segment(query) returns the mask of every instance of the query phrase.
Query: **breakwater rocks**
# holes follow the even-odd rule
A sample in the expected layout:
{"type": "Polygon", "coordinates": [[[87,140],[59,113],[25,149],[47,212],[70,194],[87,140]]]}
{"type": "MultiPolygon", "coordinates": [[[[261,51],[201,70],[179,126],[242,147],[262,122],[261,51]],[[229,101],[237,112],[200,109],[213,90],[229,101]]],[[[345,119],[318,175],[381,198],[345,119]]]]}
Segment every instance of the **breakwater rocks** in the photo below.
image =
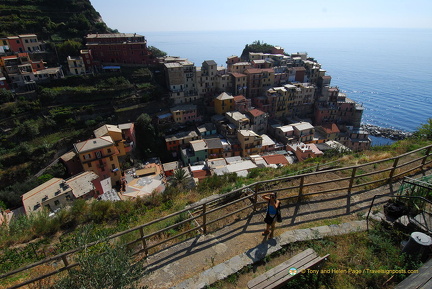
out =
{"type": "Polygon", "coordinates": [[[394,129],[388,128],[383,128],[378,126],[367,124],[362,124],[361,127],[363,130],[367,131],[370,135],[378,137],[382,137],[394,140],[401,140],[406,138],[412,136],[412,133],[394,129]]]}

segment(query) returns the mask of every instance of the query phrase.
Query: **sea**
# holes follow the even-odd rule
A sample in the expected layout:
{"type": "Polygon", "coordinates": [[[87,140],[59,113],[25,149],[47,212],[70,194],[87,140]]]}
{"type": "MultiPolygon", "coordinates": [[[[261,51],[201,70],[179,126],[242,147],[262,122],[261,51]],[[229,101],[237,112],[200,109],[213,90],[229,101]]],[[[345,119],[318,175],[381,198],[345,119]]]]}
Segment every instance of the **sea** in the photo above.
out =
{"type": "MultiPolygon", "coordinates": [[[[286,53],[305,52],[321,64],[327,75],[332,77],[331,85],[336,86],[350,98],[359,103],[365,108],[362,119],[363,123],[410,132],[414,131],[432,117],[432,29],[360,28],[344,28],[332,29],[315,29],[262,30],[254,31],[205,31],[183,32],[140,32],[146,37],[148,45],[157,47],[171,56],[185,57],[199,66],[206,60],[214,60],[220,66],[226,66],[226,58],[233,55],[240,56],[245,45],[257,41],[283,47],[286,53]]],[[[373,143],[378,144],[392,143],[389,139],[374,138],[373,143]]]]}

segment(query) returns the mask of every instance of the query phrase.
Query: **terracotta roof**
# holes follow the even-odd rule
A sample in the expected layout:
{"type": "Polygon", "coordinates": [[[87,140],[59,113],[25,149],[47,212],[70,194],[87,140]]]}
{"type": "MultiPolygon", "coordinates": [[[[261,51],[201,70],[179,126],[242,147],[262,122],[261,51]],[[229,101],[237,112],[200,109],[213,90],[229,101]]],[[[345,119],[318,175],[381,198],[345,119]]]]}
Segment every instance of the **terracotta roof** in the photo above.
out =
{"type": "Polygon", "coordinates": [[[324,153],[320,150],[319,149],[315,144],[311,143],[312,144],[308,144],[310,148],[313,152],[316,155],[320,155],[324,153]]]}
{"type": "Polygon", "coordinates": [[[269,164],[283,164],[288,165],[289,163],[285,156],[283,155],[268,155],[266,156],[262,156],[263,159],[269,164]]]}
{"type": "Polygon", "coordinates": [[[266,113],[258,109],[253,109],[248,111],[251,115],[255,117],[265,114],[266,113]]]}
{"type": "Polygon", "coordinates": [[[332,124],[326,124],[322,125],[322,127],[325,133],[329,134],[334,133],[339,133],[340,131],[338,127],[335,123],[330,123],[332,124]]]}
{"type": "Polygon", "coordinates": [[[294,67],[291,69],[298,71],[304,71],[307,69],[304,67],[294,67]]]}
{"type": "Polygon", "coordinates": [[[262,72],[262,69],[254,68],[248,68],[250,69],[246,69],[245,72],[247,74],[257,74],[262,72]]]}
{"type": "Polygon", "coordinates": [[[268,72],[270,73],[274,72],[274,69],[270,68],[264,69],[254,68],[250,68],[245,70],[245,73],[250,74],[255,74],[264,72],[268,72]]]}
{"type": "Polygon", "coordinates": [[[206,170],[194,170],[196,171],[192,171],[192,174],[194,178],[201,179],[205,178],[210,175],[210,172],[206,170]]]}
{"type": "Polygon", "coordinates": [[[242,95],[236,95],[238,96],[234,96],[234,101],[237,102],[243,101],[246,100],[246,97],[242,95]]]}
{"type": "Polygon", "coordinates": [[[245,77],[247,76],[245,74],[233,72],[233,73],[230,74],[236,78],[245,77]]]}

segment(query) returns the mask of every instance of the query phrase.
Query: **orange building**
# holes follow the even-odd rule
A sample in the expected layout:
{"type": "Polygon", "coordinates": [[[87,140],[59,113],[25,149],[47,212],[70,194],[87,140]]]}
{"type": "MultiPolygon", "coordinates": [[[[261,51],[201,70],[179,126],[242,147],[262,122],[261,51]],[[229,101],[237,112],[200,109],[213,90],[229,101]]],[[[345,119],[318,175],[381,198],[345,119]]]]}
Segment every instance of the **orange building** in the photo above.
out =
{"type": "Polygon", "coordinates": [[[78,155],[84,170],[87,171],[92,171],[98,175],[103,180],[111,177],[111,185],[120,184],[121,174],[118,158],[119,152],[111,136],[103,136],[74,144],[74,148],[78,155]]]}

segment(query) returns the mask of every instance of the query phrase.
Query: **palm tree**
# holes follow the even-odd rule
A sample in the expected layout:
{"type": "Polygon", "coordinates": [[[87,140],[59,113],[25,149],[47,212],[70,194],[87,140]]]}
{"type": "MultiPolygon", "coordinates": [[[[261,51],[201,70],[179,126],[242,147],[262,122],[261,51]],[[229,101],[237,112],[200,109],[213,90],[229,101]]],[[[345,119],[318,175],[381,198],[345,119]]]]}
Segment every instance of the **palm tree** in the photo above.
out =
{"type": "Polygon", "coordinates": [[[184,169],[180,168],[175,170],[173,176],[173,181],[174,185],[178,186],[179,185],[183,185],[187,177],[186,171],[184,169]]]}

